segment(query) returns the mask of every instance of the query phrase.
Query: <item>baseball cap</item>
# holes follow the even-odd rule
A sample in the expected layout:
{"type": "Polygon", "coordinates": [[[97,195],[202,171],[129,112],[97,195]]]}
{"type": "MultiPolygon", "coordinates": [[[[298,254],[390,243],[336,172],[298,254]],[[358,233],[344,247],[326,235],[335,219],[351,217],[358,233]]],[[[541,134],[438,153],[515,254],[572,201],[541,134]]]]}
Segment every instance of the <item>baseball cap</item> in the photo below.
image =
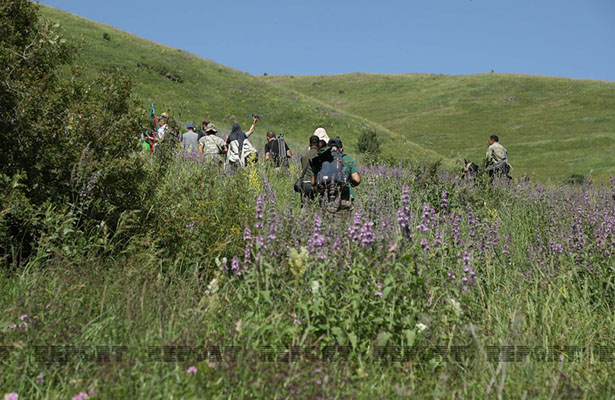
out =
{"type": "Polygon", "coordinates": [[[192,124],[188,124],[187,129],[194,129],[194,125],[192,124]]]}

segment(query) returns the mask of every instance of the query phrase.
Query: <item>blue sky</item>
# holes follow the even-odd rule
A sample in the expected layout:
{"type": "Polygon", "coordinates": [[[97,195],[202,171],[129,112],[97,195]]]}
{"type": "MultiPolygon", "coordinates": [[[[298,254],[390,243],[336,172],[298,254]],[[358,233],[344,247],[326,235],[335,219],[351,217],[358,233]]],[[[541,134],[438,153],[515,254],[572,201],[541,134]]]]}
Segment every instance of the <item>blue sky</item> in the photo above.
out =
{"type": "Polygon", "coordinates": [[[43,0],[39,3],[62,9],[98,22],[104,23],[159,43],[181,49],[236,69],[256,75],[269,74],[313,75],[358,72],[387,73],[439,73],[455,75],[490,72],[531,74],[615,81],[615,0],[329,0],[196,1],[110,0],[96,2],[87,0],[43,0]]]}

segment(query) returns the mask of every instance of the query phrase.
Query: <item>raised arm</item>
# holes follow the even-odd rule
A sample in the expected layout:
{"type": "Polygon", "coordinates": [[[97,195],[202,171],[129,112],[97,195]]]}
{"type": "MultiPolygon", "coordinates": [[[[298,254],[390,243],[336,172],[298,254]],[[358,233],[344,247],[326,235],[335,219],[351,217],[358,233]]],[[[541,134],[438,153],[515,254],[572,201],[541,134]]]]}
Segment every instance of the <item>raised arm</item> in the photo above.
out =
{"type": "Polygon", "coordinates": [[[246,137],[251,135],[254,131],[255,127],[256,124],[259,119],[259,117],[253,116],[253,122],[250,128],[246,133],[245,131],[246,137]]]}

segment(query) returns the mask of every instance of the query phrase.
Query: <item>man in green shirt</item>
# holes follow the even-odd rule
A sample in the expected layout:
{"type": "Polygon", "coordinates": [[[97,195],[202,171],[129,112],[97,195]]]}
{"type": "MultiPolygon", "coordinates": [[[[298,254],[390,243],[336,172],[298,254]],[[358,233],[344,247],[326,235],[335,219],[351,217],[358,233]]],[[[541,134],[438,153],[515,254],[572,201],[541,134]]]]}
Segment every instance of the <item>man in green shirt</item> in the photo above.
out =
{"type": "Polygon", "coordinates": [[[489,146],[486,154],[485,165],[489,175],[492,180],[494,176],[498,178],[505,176],[505,177],[510,179],[509,173],[510,167],[507,160],[507,151],[499,142],[499,138],[495,135],[491,135],[487,142],[489,146]]]}
{"type": "Polygon", "coordinates": [[[341,189],[338,197],[340,202],[330,211],[348,210],[353,209],[353,204],[354,196],[352,188],[360,184],[361,178],[356,164],[352,158],[343,152],[343,145],[340,139],[337,137],[329,140],[327,151],[313,158],[311,162],[313,175],[311,178],[311,183],[314,188],[318,185],[318,189],[323,190],[321,183],[317,182],[318,174],[321,170],[325,162],[331,163],[336,157],[340,156],[344,166],[344,174],[348,177],[347,182],[341,189]]]}
{"type": "Polygon", "coordinates": [[[309,151],[301,157],[301,177],[302,183],[301,187],[302,201],[302,207],[310,200],[315,199],[316,192],[311,183],[311,179],[313,175],[313,171],[310,167],[310,161],[319,154],[319,137],[314,135],[309,138],[309,151]]]}

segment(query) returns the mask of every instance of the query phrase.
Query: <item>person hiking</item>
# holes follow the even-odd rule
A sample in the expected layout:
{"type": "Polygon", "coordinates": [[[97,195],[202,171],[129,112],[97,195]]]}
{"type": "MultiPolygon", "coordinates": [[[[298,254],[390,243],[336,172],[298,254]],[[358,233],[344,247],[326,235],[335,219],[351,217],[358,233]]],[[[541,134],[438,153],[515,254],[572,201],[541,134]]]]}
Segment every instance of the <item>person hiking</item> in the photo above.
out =
{"type": "Polygon", "coordinates": [[[201,129],[198,133],[198,140],[199,142],[201,138],[206,136],[208,135],[207,130],[207,126],[211,123],[209,122],[211,121],[205,120],[202,122],[201,129]]]}
{"type": "Polygon", "coordinates": [[[199,140],[199,151],[204,154],[204,156],[207,161],[217,161],[218,163],[222,163],[222,156],[229,150],[224,140],[216,135],[217,131],[215,124],[209,123],[202,129],[206,136],[202,136],[199,140]]]}
{"type": "Polygon", "coordinates": [[[277,170],[281,167],[289,167],[289,159],[292,155],[292,152],[283,138],[283,136],[281,133],[279,138],[276,138],[276,134],[272,131],[268,131],[266,136],[267,142],[265,146],[265,161],[272,160],[272,161],[277,170]]]}
{"type": "Polygon", "coordinates": [[[164,112],[159,119],[158,123],[159,127],[157,131],[157,139],[160,141],[164,140],[166,134],[169,133],[170,129],[167,123],[168,117],[168,113],[164,112]]]}
{"type": "Polygon", "coordinates": [[[318,136],[314,135],[310,137],[309,142],[310,149],[301,158],[301,175],[297,183],[298,189],[300,190],[302,207],[304,207],[309,201],[314,199],[316,192],[312,185],[311,180],[313,175],[313,171],[310,167],[310,163],[313,158],[318,155],[320,149],[319,144],[320,140],[318,136]]]}
{"type": "Polygon", "coordinates": [[[148,153],[152,153],[155,141],[155,134],[149,130],[141,134],[141,143],[142,151],[148,153]]]}
{"type": "Polygon", "coordinates": [[[249,141],[245,150],[244,147],[244,143],[254,131],[256,123],[260,118],[256,116],[253,116],[253,122],[250,129],[246,132],[242,131],[240,126],[238,123],[234,123],[230,133],[226,141],[228,148],[226,162],[234,169],[245,166],[246,156],[256,153],[256,151],[249,141]]]}
{"type": "Polygon", "coordinates": [[[190,123],[187,127],[188,131],[182,134],[182,144],[185,151],[191,153],[196,153],[198,150],[198,134],[194,130],[194,125],[190,123]]]}
{"type": "Polygon", "coordinates": [[[321,148],[325,148],[329,140],[328,134],[327,133],[325,129],[321,127],[318,127],[314,132],[314,136],[320,137],[319,138],[319,147],[321,148]]]}
{"type": "Polygon", "coordinates": [[[326,151],[312,159],[310,163],[313,170],[313,175],[311,178],[311,184],[322,196],[321,204],[331,212],[336,212],[342,210],[349,210],[353,209],[354,194],[352,188],[357,186],[361,183],[361,178],[356,164],[352,158],[343,152],[343,145],[340,138],[336,137],[327,142],[328,147],[326,151]]]}
{"type": "Polygon", "coordinates": [[[510,166],[507,159],[507,151],[499,142],[499,138],[495,135],[491,135],[488,140],[488,149],[486,155],[485,166],[492,181],[494,177],[498,178],[503,177],[510,179],[512,178],[509,176],[510,166]]]}

